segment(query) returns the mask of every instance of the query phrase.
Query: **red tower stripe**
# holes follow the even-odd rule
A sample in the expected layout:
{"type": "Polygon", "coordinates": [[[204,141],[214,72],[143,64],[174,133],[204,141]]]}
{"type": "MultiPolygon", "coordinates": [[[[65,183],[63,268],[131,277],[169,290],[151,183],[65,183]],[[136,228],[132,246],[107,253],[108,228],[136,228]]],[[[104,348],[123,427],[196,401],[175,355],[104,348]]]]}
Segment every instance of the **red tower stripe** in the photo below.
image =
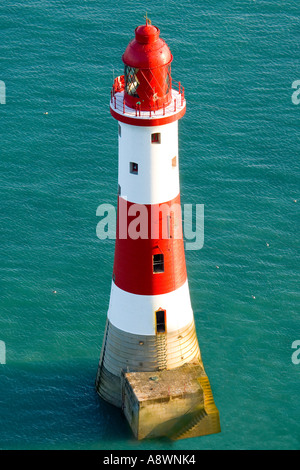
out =
{"type": "Polygon", "coordinates": [[[118,215],[113,278],[116,285],[127,292],[142,295],[155,295],[167,293],[177,289],[184,284],[187,278],[183,238],[182,233],[182,222],[180,204],[180,194],[174,199],[163,204],[147,205],[135,204],[119,197],[118,202],[118,215]]]}

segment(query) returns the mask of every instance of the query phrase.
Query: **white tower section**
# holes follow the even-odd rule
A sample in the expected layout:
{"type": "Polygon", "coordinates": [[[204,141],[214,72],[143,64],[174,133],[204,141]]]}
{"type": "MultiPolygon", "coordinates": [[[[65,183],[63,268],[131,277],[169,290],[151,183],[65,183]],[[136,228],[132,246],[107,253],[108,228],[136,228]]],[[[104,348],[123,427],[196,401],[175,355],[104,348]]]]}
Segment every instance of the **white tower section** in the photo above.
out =
{"type": "Polygon", "coordinates": [[[134,202],[140,204],[158,204],[176,199],[180,191],[179,184],[178,136],[178,120],[171,123],[160,126],[149,127],[141,127],[123,123],[119,123],[119,165],[118,182],[121,189],[121,196],[125,198],[130,202],[134,202]],[[157,139],[153,143],[151,139],[157,139]]]}

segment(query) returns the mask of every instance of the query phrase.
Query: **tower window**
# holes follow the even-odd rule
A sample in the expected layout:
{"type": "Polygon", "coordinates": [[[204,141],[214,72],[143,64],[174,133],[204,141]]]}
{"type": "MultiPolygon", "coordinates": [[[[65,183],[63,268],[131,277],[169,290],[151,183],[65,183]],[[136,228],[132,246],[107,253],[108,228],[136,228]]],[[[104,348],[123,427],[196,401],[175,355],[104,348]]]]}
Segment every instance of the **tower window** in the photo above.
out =
{"type": "Polygon", "coordinates": [[[136,174],[137,176],[138,172],[138,164],[133,162],[130,162],[130,173],[132,174],[136,174]]]}
{"type": "Polygon", "coordinates": [[[166,329],[165,320],[166,314],[166,310],[160,309],[155,312],[156,316],[156,332],[159,333],[165,333],[166,329]]]}
{"type": "Polygon", "coordinates": [[[118,128],[118,132],[120,138],[121,136],[121,126],[119,123],[118,128]]]}
{"type": "Polygon", "coordinates": [[[161,142],[161,133],[152,133],[151,136],[151,141],[152,143],[156,143],[160,144],[161,142]]]}
{"type": "Polygon", "coordinates": [[[177,163],[177,157],[176,156],[172,158],[172,167],[176,167],[177,163]]]}
{"type": "Polygon", "coordinates": [[[153,256],[153,273],[163,273],[164,271],[164,255],[162,254],[156,254],[154,255],[153,256]]]}

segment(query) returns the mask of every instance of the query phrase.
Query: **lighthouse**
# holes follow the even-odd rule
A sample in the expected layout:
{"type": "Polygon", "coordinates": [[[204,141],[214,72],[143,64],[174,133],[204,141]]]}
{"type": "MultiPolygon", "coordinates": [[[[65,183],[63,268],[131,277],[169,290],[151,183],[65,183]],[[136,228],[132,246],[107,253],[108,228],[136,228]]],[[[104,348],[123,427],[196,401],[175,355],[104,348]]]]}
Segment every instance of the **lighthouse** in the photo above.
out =
{"type": "Polygon", "coordinates": [[[203,366],[195,326],[187,275],[182,227],[179,175],[178,122],[185,115],[186,103],[183,84],[172,79],[171,72],[172,54],[167,44],[160,36],[160,30],[146,18],[146,24],[138,26],[122,57],[124,65],[124,74],[115,78],[111,92],[110,113],[118,122],[118,203],[115,251],[110,297],[105,330],[96,380],[96,389],[101,398],[122,409],[137,439],[164,436],[176,439],[220,432],[219,414],[214,402],[209,382],[203,366]]]}

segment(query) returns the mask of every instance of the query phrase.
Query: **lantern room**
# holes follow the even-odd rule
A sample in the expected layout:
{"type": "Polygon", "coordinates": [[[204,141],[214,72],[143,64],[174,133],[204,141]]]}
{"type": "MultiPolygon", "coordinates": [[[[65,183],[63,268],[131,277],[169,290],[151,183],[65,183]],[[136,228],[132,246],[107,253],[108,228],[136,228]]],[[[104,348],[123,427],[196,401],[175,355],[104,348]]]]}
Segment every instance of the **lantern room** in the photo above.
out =
{"type": "Polygon", "coordinates": [[[136,110],[137,106],[141,111],[147,111],[160,109],[169,105],[172,99],[171,64],[173,58],[169,48],[163,39],[159,37],[160,31],[157,27],[152,25],[147,18],[145,25],[138,26],[135,30],[135,38],[128,45],[122,57],[125,66],[124,79],[125,105],[136,110]]]}

